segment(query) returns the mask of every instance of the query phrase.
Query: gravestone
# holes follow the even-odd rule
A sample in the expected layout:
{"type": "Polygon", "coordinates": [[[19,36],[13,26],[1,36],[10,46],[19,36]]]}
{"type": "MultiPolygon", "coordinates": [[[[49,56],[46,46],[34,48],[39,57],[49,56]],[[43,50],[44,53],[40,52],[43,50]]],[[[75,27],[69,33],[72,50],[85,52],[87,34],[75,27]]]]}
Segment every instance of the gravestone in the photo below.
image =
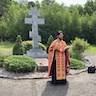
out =
{"type": "Polygon", "coordinates": [[[37,17],[41,15],[40,14],[36,7],[35,7],[31,9],[29,13],[29,16],[32,16],[29,18],[25,18],[25,24],[31,24],[32,26],[32,33],[30,30],[29,35],[29,37],[32,38],[32,46],[33,48],[27,51],[27,55],[32,57],[35,58],[47,58],[47,53],[41,49],[39,47],[39,42],[41,42],[41,38],[39,34],[38,33],[38,25],[40,24],[44,24],[44,19],[40,18],[37,17]]]}

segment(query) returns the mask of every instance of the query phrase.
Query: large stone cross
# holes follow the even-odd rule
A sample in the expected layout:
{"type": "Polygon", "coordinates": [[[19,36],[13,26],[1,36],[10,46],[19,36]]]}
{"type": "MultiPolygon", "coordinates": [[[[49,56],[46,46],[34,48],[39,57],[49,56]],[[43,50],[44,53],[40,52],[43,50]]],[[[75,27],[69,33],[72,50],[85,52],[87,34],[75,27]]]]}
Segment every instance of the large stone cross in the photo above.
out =
{"type": "Polygon", "coordinates": [[[30,18],[25,18],[25,23],[28,24],[32,24],[32,33],[31,33],[33,41],[32,40],[32,45],[35,50],[35,48],[39,48],[38,42],[39,43],[41,40],[41,38],[38,33],[38,25],[40,24],[44,24],[44,19],[40,18],[37,17],[41,15],[40,14],[36,7],[34,7],[34,9],[33,7],[29,13],[30,16],[33,16],[30,18]]]}
{"type": "Polygon", "coordinates": [[[25,18],[25,23],[28,24],[32,25],[32,33],[30,30],[29,34],[32,36],[30,36],[32,39],[32,44],[33,48],[27,51],[27,55],[32,57],[35,58],[47,58],[48,56],[45,50],[44,52],[43,50],[39,48],[39,44],[38,44],[41,40],[41,38],[38,33],[38,25],[40,24],[44,24],[44,19],[40,18],[37,18],[41,15],[40,14],[36,7],[34,7],[34,9],[33,7],[29,13],[30,17],[31,18],[25,18]]]}

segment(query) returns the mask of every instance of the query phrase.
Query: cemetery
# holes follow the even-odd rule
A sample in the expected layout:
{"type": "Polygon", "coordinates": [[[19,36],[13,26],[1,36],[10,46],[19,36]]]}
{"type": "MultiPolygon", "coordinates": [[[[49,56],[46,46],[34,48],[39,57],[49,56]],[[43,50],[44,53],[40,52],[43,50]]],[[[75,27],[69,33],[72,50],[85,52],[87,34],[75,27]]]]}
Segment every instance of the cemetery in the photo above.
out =
{"type": "Polygon", "coordinates": [[[20,95],[27,96],[25,95],[32,96],[95,96],[96,94],[95,90],[96,86],[96,74],[95,70],[96,62],[95,64],[96,58],[96,4],[96,0],[88,0],[83,6],[78,4],[74,5],[67,6],[63,4],[59,4],[57,1],[53,0],[52,1],[48,0],[42,0],[42,3],[38,0],[34,1],[34,0],[29,2],[25,0],[21,3],[17,1],[13,0],[2,0],[4,1],[0,1],[0,8],[1,6],[0,13],[0,83],[0,91],[1,95],[0,96],[22,96],[20,95]],[[56,39],[56,35],[58,31],[62,31],[62,32],[64,36],[63,40],[66,42],[69,47],[70,57],[70,63],[69,67],[70,69],[67,78],[67,84],[65,85],[57,85],[55,86],[50,83],[51,77],[48,77],[49,59],[49,49],[52,44],[56,39]],[[93,66],[94,68],[94,74],[91,73],[93,66]],[[4,90],[6,88],[9,90],[4,90]],[[11,91],[12,89],[13,87],[13,92],[11,91]],[[88,70],[90,71],[88,74],[88,70]]]}

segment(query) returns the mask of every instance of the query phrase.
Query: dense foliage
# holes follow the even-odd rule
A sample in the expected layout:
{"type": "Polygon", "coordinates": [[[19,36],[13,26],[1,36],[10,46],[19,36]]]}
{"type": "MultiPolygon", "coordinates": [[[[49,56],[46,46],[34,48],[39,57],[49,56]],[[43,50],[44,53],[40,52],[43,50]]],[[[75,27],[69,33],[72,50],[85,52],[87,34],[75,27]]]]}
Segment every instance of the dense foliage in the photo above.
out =
{"type": "Polygon", "coordinates": [[[4,1],[0,0],[0,17],[5,15],[7,13],[9,5],[10,5],[12,0],[2,0],[4,1]]]}
{"type": "Polygon", "coordinates": [[[4,63],[4,68],[9,71],[18,72],[28,72],[35,71],[36,67],[37,67],[36,63],[31,57],[25,56],[17,56],[13,55],[15,56],[10,56],[6,58],[4,62],[5,64],[4,63]]]}
{"type": "Polygon", "coordinates": [[[4,58],[6,57],[0,56],[0,67],[3,67],[4,63],[4,58]]]}
{"type": "MultiPolygon", "coordinates": [[[[63,4],[60,4],[62,5],[56,3],[55,0],[43,0],[41,4],[38,2],[36,2],[36,6],[38,7],[42,15],[45,19],[45,23],[46,22],[44,25],[40,25],[39,28],[39,33],[42,37],[42,42],[47,44],[48,38],[51,34],[54,38],[56,37],[55,35],[58,30],[62,30],[64,33],[64,38],[69,44],[70,40],[75,40],[75,37],[83,38],[88,41],[88,42],[92,44],[96,44],[96,8],[96,0],[88,0],[84,6],[78,5],[73,5],[69,7],[68,7],[63,4]]],[[[31,26],[29,25],[24,24],[24,21],[25,17],[29,17],[28,16],[29,7],[28,4],[20,4],[11,0],[10,6],[5,7],[2,9],[6,9],[6,7],[8,11],[7,12],[4,10],[2,11],[5,11],[6,15],[2,15],[0,18],[0,40],[4,40],[15,41],[16,36],[19,34],[21,35],[23,40],[25,40],[29,39],[28,33],[31,29],[31,26]]],[[[4,3],[5,1],[9,1],[8,0],[3,0],[2,3],[9,5],[9,2],[8,3],[4,3]]]]}
{"type": "Polygon", "coordinates": [[[47,52],[48,54],[48,50],[50,46],[54,39],[52,35],[50,35],[47,42],[47,52]]]}
{"type": "Polygon", "coordinates": [[[24,46],[23,48],[22,40],[20,35],[18,35],[16,41],[16,42],[13,48],[13,55],[23,55],[25,51],[24,46]]]}
{"type": "MultiPolygon", "coordinates": [[[[32,49],[32,41],[30,40],[28,41],[23,41],[22,43],[25,50],[25,54],[28,50],[32,49]]],[[[39,44],[39,48],[43,49],[42,50],[46,51],[46,46],[44,44],[40,43],[39,44]]]]}
{"type": "Polygon", "coordinates": [[[71,50],[71,57],[77,59],[82,60],[83,58],[83,53],[84,53],[87,48],[88,50],[89,45],[86,40],[85,42],[84,39],[74,38],[76,39],[72,41],[71,50]]]}
{"type": "Polygon", "coordinates": [[[85,63],[79,60],[75,59],[71,59],[71,61],[70,68],[73,69],[81,69],[85,68],[85,63]]]}

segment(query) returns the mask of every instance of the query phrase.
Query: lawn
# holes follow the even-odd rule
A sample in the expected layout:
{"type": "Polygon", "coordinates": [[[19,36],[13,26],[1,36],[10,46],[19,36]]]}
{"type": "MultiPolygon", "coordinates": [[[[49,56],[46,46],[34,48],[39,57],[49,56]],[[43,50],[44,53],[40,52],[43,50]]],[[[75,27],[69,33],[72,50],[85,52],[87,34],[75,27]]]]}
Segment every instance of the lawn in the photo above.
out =
{"type": "Polygon", "coordinates": [[[89,48],[84,52],[87,54],[92,55],[96,55],[96,46],[89,46],[89,48]]]}
{"type": "MultiPolygon", "coordinates": [[[[12,55],[12,49],[14,45],[14,43],[6,42],[1,42],[0,45],[0,56],[7,56],[12,55]]],[[[77,69],[75,68],[80,69],[84,68],[84,66],[83,62],[80,62],[76,60],[71,59],[73,60],[71,60],[72,64],[72,68],[73,68],[77,69]]],[[[85,52],[85,54],[90,55],[96,55],[96,46],[89,46],[89,47],[85,52]]]]}
{"type": "Polygon", "coordinates": [[[9,42],[0,42],[0,56],[5,56],[12,55],[12,49],[14,44],[9,42]]]}
{"type": "MultiPolygon", "coordinates": [[[[12,55],[12,49],[14,45],[14,43],[6,42],[0,42],[0,56],[5,56],[12,55]]],[[[95,55],[96,53],[96,46],[89,46],[89,47],[85,52],[86,54],[95,55]]]]}

